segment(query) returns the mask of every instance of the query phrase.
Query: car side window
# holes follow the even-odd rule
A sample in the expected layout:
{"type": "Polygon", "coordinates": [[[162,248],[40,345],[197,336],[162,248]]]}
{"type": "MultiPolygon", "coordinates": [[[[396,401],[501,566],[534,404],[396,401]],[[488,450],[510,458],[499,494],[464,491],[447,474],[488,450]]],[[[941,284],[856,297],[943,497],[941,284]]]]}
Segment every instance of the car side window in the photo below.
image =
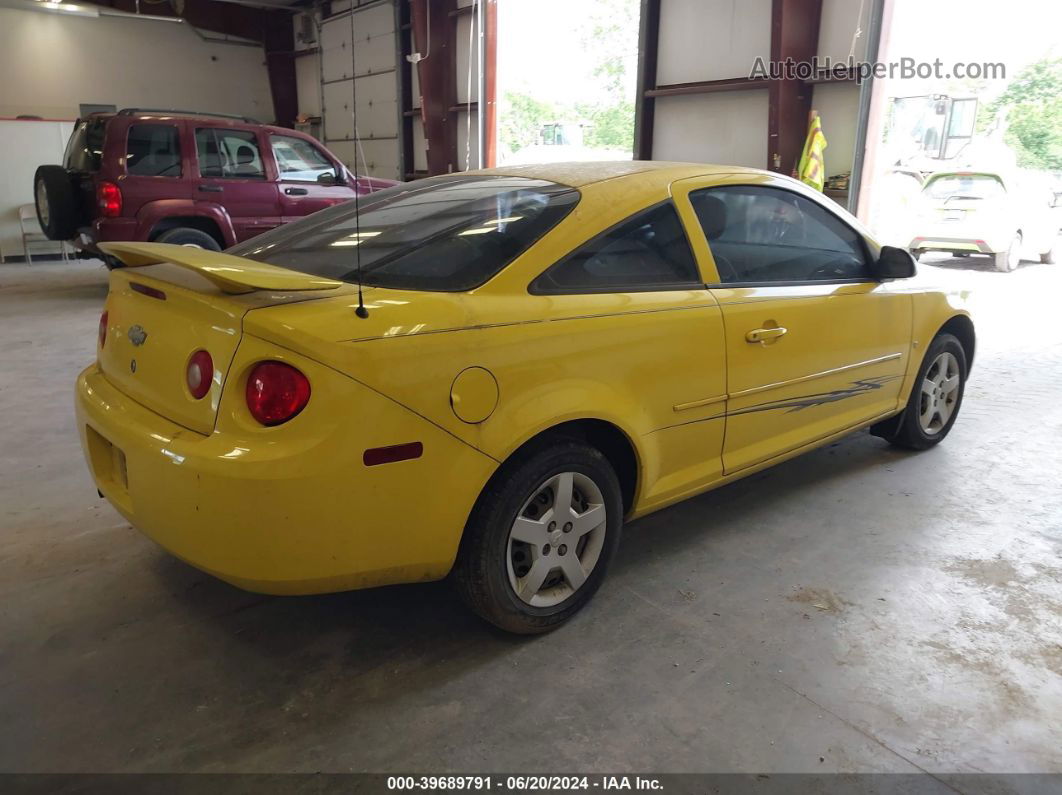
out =
{"type": "Polygon", "coordinates": [[[270,135],[270,142],[281,180],[287,181],[316,182],[322,174],[330,174],[338,180],[337,168],[317,147],[304,139],[280,135],[270,135]]]}
{"type": "Polygon", "coordinates": [[[722,283],[733,284],[750,283],[873,280],[868,267],[865,244],[858,233],[822,206],[793,192],[775,188],[756,186],[729,186],[694,191],[689,198],[708,241],[722,283]]]}
{"type": "Polygon", "coordinates": [[[702,286],[698,269],[682,225],[673,204],[669,201],[641,213],[608,230],[549,268],[532,283],[530,291],[535,294],[553,294],[599,292],[622,292],[678,289],[691,286],[702,286]]]}
{"type": "Polygon", "coordinates": [[[195,134],[200,176],[206,177],[223,178],[265,179],[264,167],[256,135],[252,132],[222,128],[197,128],[195,134]]]}
{"type": "Polygon", "coordinates": [[[126,170],[129,175],[151,176],[180,177],[182,172],[178,129],[175,125],[155,124],[137,124],[129,126],[127,138],[126,159],[126,170]]]}

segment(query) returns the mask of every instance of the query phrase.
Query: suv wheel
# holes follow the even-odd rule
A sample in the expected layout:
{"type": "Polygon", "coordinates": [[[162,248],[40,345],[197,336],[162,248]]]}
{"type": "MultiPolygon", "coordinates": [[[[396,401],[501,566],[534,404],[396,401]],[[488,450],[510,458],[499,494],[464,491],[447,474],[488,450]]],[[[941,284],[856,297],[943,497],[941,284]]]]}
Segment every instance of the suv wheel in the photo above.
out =
{"type": "Polygon", "coordinates": [[[186,227],[179,227],[167,231],[158,237],[155,242],[194,247],[215,251],[220,251],[221,247],[211,235],[198,229],[186,227]]]}
{"type": "Polygon", "coordinates": [[[34,190],[35,204],[39,223],[44,234],[51,240],[68,240],[76,237],[78,222],[78,207],[72,182],[70,176],[63,167],[55,165],[45,165],[37,168],[34,179],[34,190]]]}
{"type": "Polygon", "coordinates": [[[601,583],[619,542],[623,513],[621,489],[613,468],[599,451],[575,440],[556,440],[506,463],[485,489],[471,515],[454,572],[454,580],[463,598],[476,613],[501,629],[520,634],[542,633],[558,626],[575,614],[591,597],[601,583]]]}

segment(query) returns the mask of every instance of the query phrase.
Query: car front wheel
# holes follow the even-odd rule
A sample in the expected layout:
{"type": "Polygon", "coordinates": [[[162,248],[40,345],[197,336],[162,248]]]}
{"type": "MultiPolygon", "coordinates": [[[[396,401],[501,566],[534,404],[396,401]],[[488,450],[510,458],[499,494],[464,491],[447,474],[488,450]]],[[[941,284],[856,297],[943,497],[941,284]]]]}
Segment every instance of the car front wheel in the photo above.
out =
{"type": "Polygon", "coordinates": [[[575,440],[555,440],[552,444],[540,446],[503,465],[485,489],[470,517],[453,577],[462,597],[477,614],[504,630],[521,634],[543,633],[565,622],[588,601],[601,583],[620,539],[623,507],[619,482],[611,465],[598,450],[575,440]]]}
{"type": "Polygon", "coordinates": [[[904,412],[896,424],[886,432],[881,431],[888,423],[884,423],[874,432],[894,445],[910,449],[923,450],[936,445],[946,437],[957,418],[962,403],[967,372],[967,362],[964,349],[958,339],[951,334],[943,333],[934,338],[926,353],[904,412]]]}

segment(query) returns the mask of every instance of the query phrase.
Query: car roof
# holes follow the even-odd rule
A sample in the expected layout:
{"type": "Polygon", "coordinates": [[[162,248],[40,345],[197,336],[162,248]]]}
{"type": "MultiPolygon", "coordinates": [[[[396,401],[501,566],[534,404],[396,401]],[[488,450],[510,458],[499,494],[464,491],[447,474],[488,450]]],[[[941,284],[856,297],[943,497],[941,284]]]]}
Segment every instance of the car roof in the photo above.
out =
{"type": "Polygon", "coordinates": [[[656,172],[669,181],[691,177],[730,174],[764,174],[769,172],[745,167],[663,161],[626,160],[619,161],[567,162],[508,166],[465,172],[465,174],[476,175],[518,176],[544,180],[573,187],[580,187],[607,180],[631,177],[648,172],[656,172]]]}

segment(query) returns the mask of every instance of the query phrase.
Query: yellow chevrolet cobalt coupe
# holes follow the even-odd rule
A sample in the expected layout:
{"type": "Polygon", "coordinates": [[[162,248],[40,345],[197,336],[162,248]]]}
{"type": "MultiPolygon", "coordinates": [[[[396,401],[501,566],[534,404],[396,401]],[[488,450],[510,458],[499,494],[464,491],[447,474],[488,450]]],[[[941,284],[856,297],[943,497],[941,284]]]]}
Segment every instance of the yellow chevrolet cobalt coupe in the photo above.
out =
{"type": "Polygon", "coordinates": [[[518,167],[437,177],[396,186],[321,212],[220,253],[166,244],[116,243],[100,245],[117,262],[99,327],[98,358],[77,380],[77,415],[86,457],[99,490],[130,522],[176,556],[239,587],[273,594],[306,594],[451,577],[470,606],[488,621],[516,633],[542,632],[569,619],[599,588],[626,522],[864,428],[905,448],[926,449],[946,437],[958,414],[975,344],[973,325],[956,297],[915,286],[913,260],[905,250],[878,246],[854,218],[795,180],[742,168],[652,162],[518,167]]]}

